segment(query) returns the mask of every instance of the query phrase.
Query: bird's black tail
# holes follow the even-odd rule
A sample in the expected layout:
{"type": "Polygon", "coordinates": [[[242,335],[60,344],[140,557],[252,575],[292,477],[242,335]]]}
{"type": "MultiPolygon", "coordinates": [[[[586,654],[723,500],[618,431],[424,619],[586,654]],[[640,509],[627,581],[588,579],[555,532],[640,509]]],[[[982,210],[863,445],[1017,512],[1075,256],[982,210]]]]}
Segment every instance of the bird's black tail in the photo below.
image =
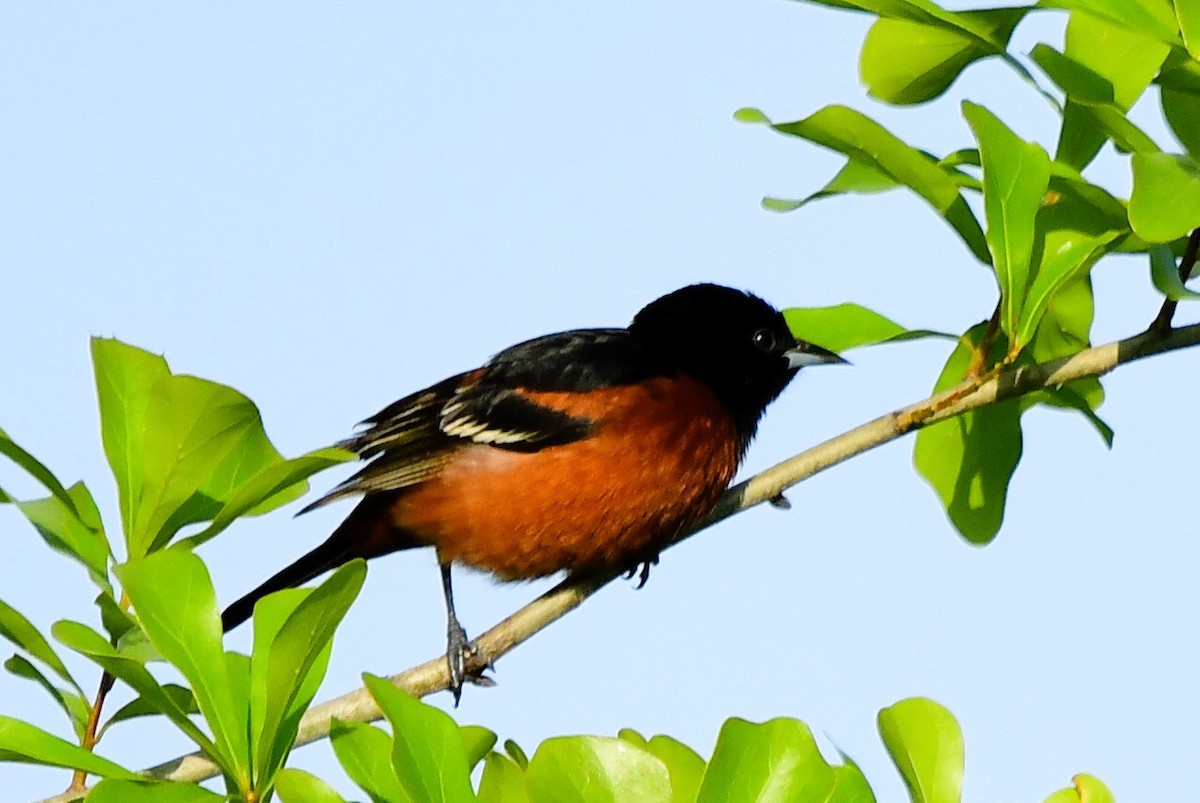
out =
{"type": "Polygon", "coordinates": [[[322,574],[339,566],[354,557],[352,544],[347,544],[344,539],[332,537],[285,568],[228,607],[222,614],[223,631],[227,632],[249,619],[258,600],[273,592],[298,586],[322,574]]]}

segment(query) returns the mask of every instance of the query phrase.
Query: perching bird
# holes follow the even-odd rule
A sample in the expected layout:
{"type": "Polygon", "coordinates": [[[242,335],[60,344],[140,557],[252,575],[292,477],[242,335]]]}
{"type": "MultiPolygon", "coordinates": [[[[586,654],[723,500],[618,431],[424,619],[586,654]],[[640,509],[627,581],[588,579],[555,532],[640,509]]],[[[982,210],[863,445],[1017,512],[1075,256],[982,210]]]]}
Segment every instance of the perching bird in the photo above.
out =
{"type": "Polygon", "coordinates": [[[447,660],[456,704],[473,649],[454,613],[450,565],[459,563],[488,571],[504,581],[642,567],[642,579],[665,545],[705,517],[732,480],[766,408],[805,365],[845,362],[833,352],[794,338],[780,312],[754,295],[712,284],[696,284],[648,303],[625,329],[582,329],[544,336],[505,349],[480,368],[454,376],[395,402],[364,422],[366,429],[340,444],[368,462],[363,469],[304,510],[352,496],[363,497],[344,522],[320,545],[229,607],[222,616],[226,631],[248,619],[258,598],[303,583],[356,558],[367,559],[410,548],[434,546],[440,566],[448,618],[447,660]]]}

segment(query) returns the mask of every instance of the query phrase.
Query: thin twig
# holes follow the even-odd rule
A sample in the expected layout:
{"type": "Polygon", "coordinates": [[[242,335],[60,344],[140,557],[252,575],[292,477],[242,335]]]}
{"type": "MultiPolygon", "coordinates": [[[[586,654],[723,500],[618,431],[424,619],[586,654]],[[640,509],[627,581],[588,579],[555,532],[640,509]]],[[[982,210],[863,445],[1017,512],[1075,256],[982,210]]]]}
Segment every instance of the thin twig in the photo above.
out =
{"type": "MultiPolygon", "coordinates": [[[[962,384],[922,401],[887,414],[792,457],[727,490],[712,513],[698,528],[680,537],[675,543],[743,510],[775,498],[786,489],[826,469],[915,430],[994,403],[1046,388],[1055,388],[1081,378],[1102,376],[1117,366],[1160,353],[1200,345],[1200,324],[1169,331],[1165,336],[1149,331],[1128,339],[1086,349],[1074,355],[1042,364],[1010,368],[990,377],[963,395],[962,384]]],[[[484,633],[477,641],[481,658],[496,660],[578,606],[622,571],[598,577],[569,578],[484,633]]],[[[366,690],[360,689],[311,708],[300,723],[296,747],[328,737],[332,718],[367,723],[383,716],[366,690]]],[[[418,698],[447,688],[449,680],[445,659],[441,656],[391,677],[393,683],[418,698]]],[[[199,781],[219,774],[219,768],[202,753],[191,753],[143,771],[148,778],[177,781],[199,781]]],[[[83,794],[58,795],[41,803],[64,803],[83,794]]]]}
{"type": "MultiPolygon", "coordinates": [[[[1191,233],[1178,269],[1181,282],[1187,282],[1194,268],[1200,248],[1200,227],[1191,233]]],[[[1172,319],[1178,305],[1176,300],[1168,298],[1164,302],[1156,318],[1149,328],[1160,335],[1164,335],[1172,329],[1172,319]]]]}
{"type": "MultiPolygon", "coordinates": [[[[97,736],[100,717],[106,697],[113,687],[115,678],[105,670],[101,677],[96,695],[92,704],[85,730],[80,741],[80,746],[89,751],[93,750],[98,740],[97,736]]],[[[76,770],[73,775],[71,784],[68,788],[68,792],[84,792],[86,788],[87,773],[82,770],[76,770]]]]}

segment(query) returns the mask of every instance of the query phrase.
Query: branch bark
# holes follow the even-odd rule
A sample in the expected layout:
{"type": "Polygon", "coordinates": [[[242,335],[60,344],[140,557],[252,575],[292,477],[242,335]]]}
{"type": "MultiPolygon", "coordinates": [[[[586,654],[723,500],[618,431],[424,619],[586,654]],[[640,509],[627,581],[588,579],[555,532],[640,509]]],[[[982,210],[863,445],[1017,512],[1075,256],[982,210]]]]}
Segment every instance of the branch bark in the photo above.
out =
{"type": "MultiPolygon", "coordinates": [[[[680,536],[672,546],[741,511],[776,498],[788,488],[828,468],[916,430],[982,407],[1042,389],[1058,387],[1077,379],[1102,376],[1117,367],[1139,359],[1200,344],[1200,323],[1164,332],[1148,331],[1127,339],[1090,348],[1069,357],[1042,364],[1007,369],[983,381],[970,380],[936,395],[882,416],[798,454],[727,490],[711,515],[694,530],[680,536]]],[[[624,572],[616,571],[602,576],[569,578],[482,634],[477,640],[481,655],[495,661],[583,603],[591,595],[624,572]]],[[[300,723],[296,747],[328,737],[331,718],[360,722],[377,721],[383,716],[366,690],[362,688],[311,708],[300,723]]],[[[389,678],[413,696],[421,697],[447,688],[449,678],[444,658],[440,656],[389,678]]],[[[144,770],[147,778],[176,781],[199,781],[219,774],[219,768],[199,751],[144,770]]],[[[82,797],[85,792],[71,792],[47,799],[41,803],[62,803],[82,797]]],[[[481,668],[482,658],[474,668],[481,668]]]]}

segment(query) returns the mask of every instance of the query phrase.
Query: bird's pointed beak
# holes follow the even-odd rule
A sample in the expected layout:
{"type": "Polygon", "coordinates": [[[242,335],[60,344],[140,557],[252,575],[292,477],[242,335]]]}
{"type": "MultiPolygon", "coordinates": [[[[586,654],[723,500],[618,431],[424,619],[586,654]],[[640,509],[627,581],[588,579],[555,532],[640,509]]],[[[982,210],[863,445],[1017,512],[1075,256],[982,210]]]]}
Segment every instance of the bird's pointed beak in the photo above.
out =
{"type": "Polygon", "coordinates": [[[799,368],[812,365],[827,364],[850,364],[847,360],[832,351],[799,339],[794,347],[786,351],[784,355],[788,361],[789,368],[799,368]]]}

